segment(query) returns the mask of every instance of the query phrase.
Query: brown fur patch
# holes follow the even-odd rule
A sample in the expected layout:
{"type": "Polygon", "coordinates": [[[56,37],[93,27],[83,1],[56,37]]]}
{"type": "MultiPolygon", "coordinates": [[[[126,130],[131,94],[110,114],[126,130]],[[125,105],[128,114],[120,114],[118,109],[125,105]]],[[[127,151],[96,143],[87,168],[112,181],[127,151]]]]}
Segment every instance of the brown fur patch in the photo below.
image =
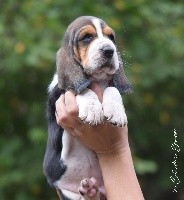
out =
{"type": "Polygon", "coordinates": [[[96,36],[96,32],[95,28],[91,25],[86,25],[88,26],[83,27],[80,32],[79,35],[79,40],[86,34],[91,34],[95,36],[96,36]]]}
{"type": "Polygon", "coordinates": [[[115,36],[115,32],[108,26],[105,26],[102,31],[103,31],[103,34],[107,36],[111,35],[115,36]]]}
{"type": "Polygon", "coordinates": [[[78,51],[78,47],[76,46],[74,46],[74,54],[76,59],[80,62],[80,56],[78,51]]]}
{"type": "Polygon", "coordinates": [[[89,48],[90,44],[88,45],[85,44],[81,41],[80,41],[85,35],[89,34],[93,36],[95,38],[97,35],[95,28],[91,25],[88,25],[84,27],[79,34],[78,39],[78,49],[79,61],[82,63],[84,63],[85,60],[87,60],[87,52],[89,48]]]}

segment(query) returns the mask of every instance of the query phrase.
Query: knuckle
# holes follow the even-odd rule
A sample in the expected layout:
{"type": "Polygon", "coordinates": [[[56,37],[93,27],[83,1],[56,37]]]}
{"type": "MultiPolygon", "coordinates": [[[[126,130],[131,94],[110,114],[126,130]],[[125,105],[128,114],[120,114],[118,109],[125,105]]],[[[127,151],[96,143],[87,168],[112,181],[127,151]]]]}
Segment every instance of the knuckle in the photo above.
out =
{"type": "Polygon", "coordinates": [[[76,107],[71,107],[66,110],[68,110],[68,114],[72,116],[78,116],[78,108],[76,107]]]}
{"type": "Polygon", "coordinates": [[[64,114],[60,114],[57,118],[57,123],[60,124],[66,123],[68,121],[68,117],[67,114],[63,113],[64,114]]]}

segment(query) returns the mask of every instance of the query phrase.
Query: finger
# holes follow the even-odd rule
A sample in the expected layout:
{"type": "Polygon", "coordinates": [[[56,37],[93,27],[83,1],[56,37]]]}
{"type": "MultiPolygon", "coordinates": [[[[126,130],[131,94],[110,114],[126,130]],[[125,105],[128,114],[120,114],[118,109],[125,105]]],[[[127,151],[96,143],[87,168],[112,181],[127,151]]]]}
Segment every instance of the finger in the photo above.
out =
{"type": "Polygon", "coordinates": [[[78,108],[76,102],[75,95],[71,92],[69,91],[64,94],[66,95],[61,95],[59,99],[56,102],[56,116],[57,122],[60,126],[71,127],[76,127],[80,125],[78,124],[82,122],[78,119],[78,108]]]}
{"type": "Polygon", "coordinates": [[[69,134],[75,137],[76,135],[75,129],[72,127],[70,125],[69,127],[67,122],[66,124],[64,123],[63,122],[61,127],[68,133],[66,134],[69,134]]]}
{"type": "Polygon", "coordinates": [[[76,97],[73,92],[69,91],[68,90],[65,94],[65,104],[67,113],[72,117],[76,119],[77,117],[78,119],[78,108],[76,100],[76,97]]]}
{"type": "Polygon", "coordinates": [[[91,86],[90,84],[90,89],[91,89],[95,92],[98,97],[101,103],[103,100],[103,92],[98,83],[96,82],[92,82],[91,86]]]}
{"type": "Polygon", "coordinates": [[[63,93],[56,102],[55,104],[56,110],[55,115],[56,113],[56,120],[59,125],[63,125],[62,124],[67,122],[68,120],[68,118],[67,120],[68,116],[65,105],[64,100],[65,102],[64,98],[65,100],[65,96],[63,93]]]}

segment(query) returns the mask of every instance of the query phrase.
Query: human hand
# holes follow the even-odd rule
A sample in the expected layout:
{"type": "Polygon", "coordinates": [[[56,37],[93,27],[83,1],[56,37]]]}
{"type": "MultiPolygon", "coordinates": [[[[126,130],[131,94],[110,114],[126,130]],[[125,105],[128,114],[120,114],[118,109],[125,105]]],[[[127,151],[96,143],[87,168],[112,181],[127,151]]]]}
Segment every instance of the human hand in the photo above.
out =
{"type": "MultiPolygon", "coordinates": [[[[56,102],[56,117],[57,123],[65,129],[69,133],[80,140],[86,147],[96,152],[98,156],[108,156],[121,153],[123,151],[128,147],[128,131],[127,126],[123,127],[112,126],[111,124],[105,121],[101,124],[97,125],[91,125],[80,120],[78,116],[78,108],[75,95],[71,91],[67,91],[65,94],[61,95],[59,99],[56,102]]],[[[91,85],[91,89],[96,93],[101,103],[103,99],[103,93],[98,84],[95,83],[91,85]]]]}

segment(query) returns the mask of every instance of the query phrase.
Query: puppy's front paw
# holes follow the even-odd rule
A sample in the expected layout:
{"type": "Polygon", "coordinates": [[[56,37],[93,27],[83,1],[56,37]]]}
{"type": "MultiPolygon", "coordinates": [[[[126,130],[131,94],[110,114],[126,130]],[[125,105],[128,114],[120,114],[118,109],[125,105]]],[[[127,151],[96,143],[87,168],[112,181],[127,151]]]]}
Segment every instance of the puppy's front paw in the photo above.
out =
{"type": "Polygon", "coordinates": [[[114,125],[121,126],[125,126],[127,123],[127,118],[124,107],[121,96],[118,90],[114,87],[109,87],[105,89],[103,96],[103,104],[104,117],[106,117],[108,121],[114,125]]]}
{"type": "Polygon", "coordinates": [[[78,95],[77,96],[76,98],[79,110],[79,118],[85,122],[90,123],[88,124],[95,125],[100,124],[103,120],[103,112],[102,105],[98,99],[98,98],[94,92],[92,90],[88,89],[82,93],[78,95]]]}
{"type": "Polygon", "coordinates": [[[103,103],[104,116],[107,118],[107,122],[108,121],[114,125],[119,126],[121,127],[126,125],[128,123],[127,121],[127,117],[125,112],[124,109],[123,105],[115,101],[114,102],[112,101],[105,101],[107,102],[103,103]]]}
{"type": "Polygon", "coordinates": [[[96,180],[93,176],[92,178],[86,178],[81,181],[81,185],[78,189],[79,193],[83,196],[88,196],[86,197],[92,198],[97,197],[99,194],[98,189],[98,185],[96,180]]]}

